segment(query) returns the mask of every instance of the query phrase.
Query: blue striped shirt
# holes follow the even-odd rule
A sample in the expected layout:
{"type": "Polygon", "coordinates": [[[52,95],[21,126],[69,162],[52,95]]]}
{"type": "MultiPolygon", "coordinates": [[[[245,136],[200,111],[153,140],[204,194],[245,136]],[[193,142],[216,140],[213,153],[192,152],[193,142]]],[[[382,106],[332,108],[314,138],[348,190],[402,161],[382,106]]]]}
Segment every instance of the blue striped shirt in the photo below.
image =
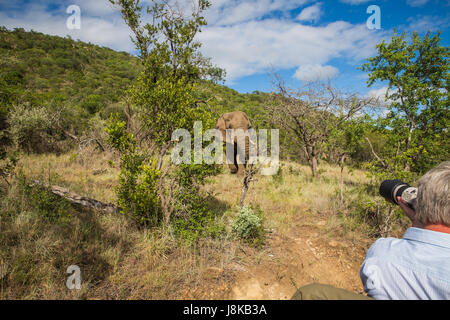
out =
{"type": "Polygon", "coordinates": [[[405,300],[429,299],[436,300],[450,300],[450,234],[417,228],[409,228],[405,233],[403,239],[389,238],[378,239],[369,249],[360,271],[361,280],[368,295],[376,299],[405,300]]]}

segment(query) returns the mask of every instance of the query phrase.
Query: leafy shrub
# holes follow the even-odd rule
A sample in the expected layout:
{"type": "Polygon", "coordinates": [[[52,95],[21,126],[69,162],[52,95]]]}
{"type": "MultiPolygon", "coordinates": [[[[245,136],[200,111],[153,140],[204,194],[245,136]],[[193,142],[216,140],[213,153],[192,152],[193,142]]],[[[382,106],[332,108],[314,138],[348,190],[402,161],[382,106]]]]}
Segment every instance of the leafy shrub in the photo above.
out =
{"type": "Polygon", "coordinates": [[[162,216],[157,189],[157,184],[160,174],[156,167],[156,161],[152,160],[150,164],[146,165],[142,155],[131,154],[122,156],[121,170],[119,178],[119,184],[116,189],[116,193],[118,198],[118,204],[124,214],[126,214],[139,223],[148,226],[156,226],[161,222],[162,216]]]}
{"type": "Polygon", "coordinates": [[[108,135],[107,141],[113,148],[117,149],[120,153],[124,154],[129,153],[134,153],[136,148],[136,142],[134,137],[131,133],[127,133],[126,122],[120,120],[119,114],[114,114],[116,115],[111,114],[109,123],[105,130],[108,135]]]}
{"type": "Polygon", "coordinates": [[[39,107],[31,108],[30,106],[20,105],[12,109],[10,113],[8,122],[11,139],[16,146],[28,152],[37,152],[37,153],[57,150],[56,140],[54,136],[55,132],[52,125],[53,125],[52,120],[48,111],[45,107],[39,107]]]}
{"type": "Polygon", "coordinates": [[[110,122],[105,130],[108,135],[107,142],[121,153],[121,169],[119,177],[119,184],[116,189],[118,204],[122,212],[139,223],[148,226],[156,226],[162,221],[162,215],[158,193],[158,183],[160,176],[160,172],[156,168],[156,161],[152,158],[145,164],[146,156],[137,152],[136,143],[133,135],[127,132],[125,122],[119,120],[117,113],[116,116],[111,115],[110,122]]]}
{"type": "Polygon", "coordinates": [[[175,213],[172,223],[174,229],[174,233],[182,238],[189,243],[193,243],[205,236],[215,237],[219,236],[224,230],[224,225],[217,221],[213,208],[209,207],[208,199],[201,194],[200,185],[204,184],[207,177],[213,176],[221,170],[219,166],[199,164],[189,164],[191,165],[182,164],[174,173],[174,181],[177,185],[175,197],[175,213]]]}
{"type": "Polygon", "coordinates": [[[251,244],[256,245],[260,245],[264,240],[264,231],[263,220],[261,216],[261,212],[256,213],[250,208],[245,206],[241,208],[240,207],[238,215],[233,224],[232,228],[232,232],[236,234],[240,238],[251,244]]]}
{"type": "Polygon", "coordinates": [[[163,221],[167,224],[172,224],[174,233],[190,243],[197,241],[202,236],[216,236],[225,228],[216,222],[214,212],[208,205],[207,199],[201,194],[200,186],[204,184],[208,177],[217,174],[221,168],[213,165],[195,164],[182,164],[171,170],[166,170],[164,177],[157,168],[156,161],[153,157],[140,153],[133,135],[127,131],[126,123],[120,119],[118,114],[111,115],[109,123],[105,130],[108,135],[107,141],[110,145],[121,153],[121,170],[119,178],[119,185],[116,190],[119,205],[124,213],[145,226],[158,226],[163,221]]]}
{"type": "Polygon", "coordinates": [[[216,216],[212,210],[207,205],[205,199],[198,195],[190,194],[191,197],[189,205],[189,216],[183,216],[179,215],[173,219],[172,223],[174,234],[183,239],[186,243],[190,244],[194,243],[200,239],[208,236],[213,238],[218,236],[224,232],[224,225],[216,220],[216,216]]]}

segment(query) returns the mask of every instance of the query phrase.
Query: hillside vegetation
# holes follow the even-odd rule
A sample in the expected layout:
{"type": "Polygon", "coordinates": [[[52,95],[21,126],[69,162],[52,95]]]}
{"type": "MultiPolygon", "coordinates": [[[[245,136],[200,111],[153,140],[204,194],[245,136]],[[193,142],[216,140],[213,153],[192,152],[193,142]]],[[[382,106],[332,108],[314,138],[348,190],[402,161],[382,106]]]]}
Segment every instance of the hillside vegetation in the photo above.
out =
{"type": "Polygon", "coordinates": [[[378,196],[378,185],[385,178],[399,178],[414,184],[420,175],[449,156],[448,62],[449,50],[439,44],[439,33],[420,38],[415,33],[411,42],[395,32],[391,44],[382,43],[377,46],[378,54],[360,68],[369,73],[369,86],[378,81],[388,81],[391,89],[385,103],[354,93],[342,92],[329,83],[311,83],[301,88],[287,88],[277,75],[273,92],[242,94],[222,85],[226,73],[199,52],[201,44],[192,40],[206,22],[202,14],[209,6],[209,1],[199,0],[193,14],[169,14],[165,4],[151,6],[146,10],[134,6],[132,1],[111,1],[120,7],[125,22],[133,32],[137,56],[69,39],[16,29],[0,29],[0,299],[35,299],[289,299],[298,287],[313,282],[325,283],[362,293],[358,272],[366,250],[377,236],[400,236],[409,223],[400,210],[378,196]],[[171,161],[172,133],[182,127],[193,136],[195,122],[202,121],[202,132],[213,127],[220,114],[237,110],[246,112],[255,129],[279,129],[281,166],[274,176],[263,176],[251,165],[240,175],[231,175],[226,166],[193,163],[193,152],[188,151],[191,161],[178,165],[171,161]],[[52,186],[69,189],[78,200],[87,197],[112,205],[115,212],[90,209],[52,191],[52,186]],[[79,266],[82,274],[82,290],[69,290],[66,284],[68,266],[79,266]],[[391,64],[400,64],[403,69],[386,68],[391,64]],[[373,117],[366,112],[369,108],[376,111],[373,117]],[[148,14],[155,19],[142,19],[148,14]]]}
{"type": "MultiPolygon", "coordinates": [[[[22,28],[11,30],[1,27],[0,32],[0,83],[2,90],[0,97],[3,114],[6,107],[17,104],[28,104],[32,107],[46,104],[63,105],[70,105],[73,126],[77,125],[78,119],[84,122],[98,112],[103,119],[109,119],[110,112],[123,112],[122,98],[127,88],[143,69],[137,58],[125,52],[117,52],[108,48],[56,36],[52,36],[33,31],[27,32],[22,28]]],[[[241,110],[249,113],[253,118],[257,118],[257,110],[255,106],[260,105],[263,100],[260,94],[241,94],[236,91],[223,86],[205,83],[203,95],[214,95],[217,102],[214,106],[214,112],[219,113],[227,111],[241,110]]]]}

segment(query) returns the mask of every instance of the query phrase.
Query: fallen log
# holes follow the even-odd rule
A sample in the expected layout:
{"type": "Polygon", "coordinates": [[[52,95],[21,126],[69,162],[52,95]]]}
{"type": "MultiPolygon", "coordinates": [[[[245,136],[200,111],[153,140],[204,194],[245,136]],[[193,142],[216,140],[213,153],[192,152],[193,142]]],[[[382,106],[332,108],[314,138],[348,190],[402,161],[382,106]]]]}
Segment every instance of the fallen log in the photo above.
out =
{"type": "Polygon", "coordinates": [[[71,192],[66,188],[54,185],[49,186],[44,184],[37,180],[33,180],[33,184],[43,186],[56,195],[60,197],[64,198],[71,203],[79,205],[86,208],[92,209],[109,213],[120,213],[120,208],[114,204],[101,202],[101,201],[87,197],[81,196],[71,192]]]}

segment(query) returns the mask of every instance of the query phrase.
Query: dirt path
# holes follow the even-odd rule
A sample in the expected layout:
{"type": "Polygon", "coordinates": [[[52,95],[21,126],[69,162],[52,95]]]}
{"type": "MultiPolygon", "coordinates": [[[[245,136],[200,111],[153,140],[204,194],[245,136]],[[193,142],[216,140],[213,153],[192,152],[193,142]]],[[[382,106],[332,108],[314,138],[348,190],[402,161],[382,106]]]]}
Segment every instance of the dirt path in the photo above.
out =
{"type": "Polygon", "coordinates": [[[250,258],[251,262],[253,259],[255,263],[247,266],[237,273],[235,285],[231,289],[230,299],[290,299],[298,287],[315,282],[329,284],[359,293],[363,291],[359,275],[359,269],[364,258],[364,248],[347,241],[326,240],[322,226],[325,222],[320,220],[316,226],[294,225],[288,236],[281,236],[274,232],[269,235],[267,245],[260,254],[250,258]]]}
{"type": "Polygon", "coordinates": [[[282,235],[275,231],[268,234],[266,245],[260,250],[247,247],[239,248],[239,258],[223,268],[210,267],[207,275],[200,285],[189,288],[183,292],[183,299],[207,299],[258,300],[262,299],[275,300],[280,299],[285,300],[290,299],[299,287],[316,282],[331,285],[358,293],[363,293],[363,289],[359,275],[359,270],[370,241],[353,241],[343,238],[338,241],[336,235],[327,228],[325,219],[317,221],[317,217],[311,216],[311,220],[316,222],[306,221],[303,215],[292,226],[288,232],[282,235]]]}
{"type": "Polygon", "coordinates": [[[359,278],[359,269],[364,258],[364,251],[351,243],[332,240],[326,241],[322,235],[320,227],[293,227],[292,234],[283,237],[275,233],[269,234],[268,245],[260,255],[260,263],[249,266],[237,274],[235,286],[231,290],[231,299],[290,299],[298,287],[315,282],[329,284],[356,292],[362,292],[361,282],[359,278]]]}

